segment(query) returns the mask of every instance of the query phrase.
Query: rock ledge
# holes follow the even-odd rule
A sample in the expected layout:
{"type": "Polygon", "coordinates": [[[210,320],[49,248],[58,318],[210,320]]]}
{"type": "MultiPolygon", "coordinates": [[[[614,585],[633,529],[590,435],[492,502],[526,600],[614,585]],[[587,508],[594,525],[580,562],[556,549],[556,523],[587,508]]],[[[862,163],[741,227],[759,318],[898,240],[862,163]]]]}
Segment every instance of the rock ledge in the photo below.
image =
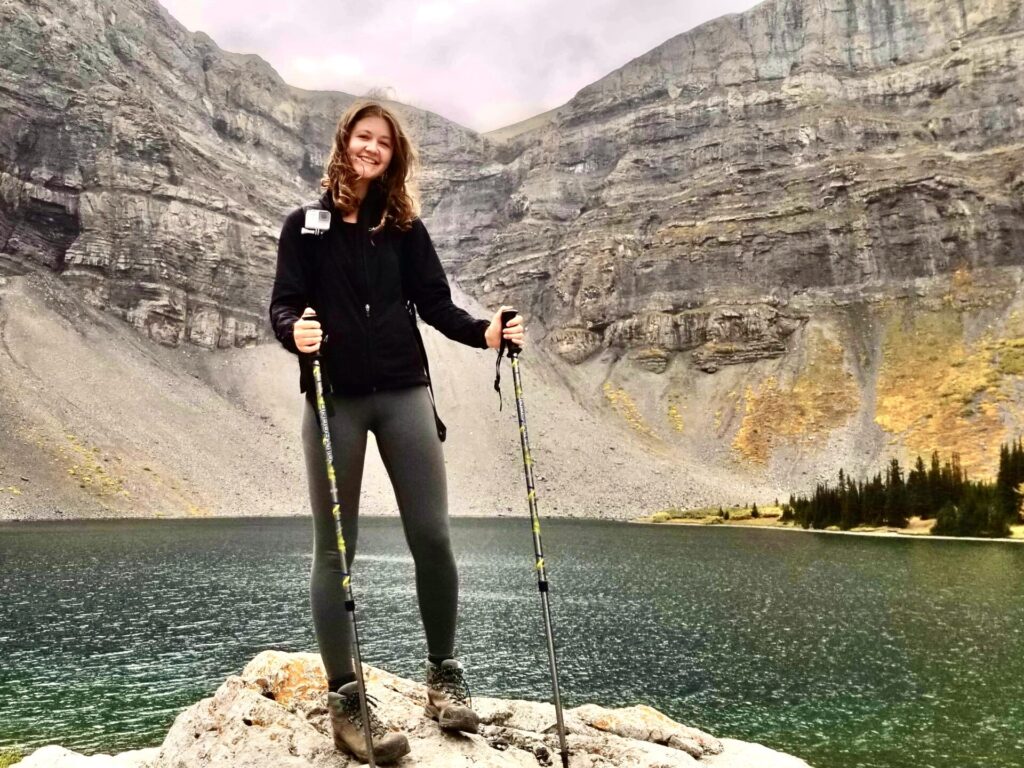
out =
{"type": "MultiPolygon", "coordinates": [[[[53,745],[38,750],[16,765],[20,768],[259,768],[342,768],[361,764],[334,750],[327,713],[324,672],[318,655],[263,651],[237,676],[230,676],[213,695],[184,710],[174,722],[161,747],[117,754],[84,756],[53,745]]],[[[483,724],[477,736],[442,735],[434,722],[424,718],[422,685],[367,666],[367,682],[389,720],[408,734],[413,751],[397,764],[405,768],[530,768],[560,765],[553,706],[543,703],[485,698],[473,699],[483,724]]],[[[713,737],[696,729],[681,725],[646,705],[612,710],[589,704],[565,712],[571,768],[670,768],[699,765],[720,768],[809,768],[807,762],[758,745],[713,737]]]]}

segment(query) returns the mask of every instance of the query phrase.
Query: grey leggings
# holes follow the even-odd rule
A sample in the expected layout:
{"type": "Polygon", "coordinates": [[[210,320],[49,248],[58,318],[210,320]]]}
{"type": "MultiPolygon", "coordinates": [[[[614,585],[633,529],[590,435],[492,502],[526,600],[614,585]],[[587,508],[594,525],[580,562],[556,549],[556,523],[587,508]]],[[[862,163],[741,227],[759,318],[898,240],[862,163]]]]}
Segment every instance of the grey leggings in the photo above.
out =
{"type": "MultiPolygon", "coordinates": [[[[458,595],[458,577],[449,537],[445,466],[427,388],[420,386],[357,397],[331,397],[334,415],[328,418],[333,449],[343,532],[350,567],[355,554],[358,534],[358,507],[368,430],[373,432],[396,495],[403,528],[415,565],[417,595],[430,657],[446,658],[453,655],[458,595]]],[[[310,590],[315,634],[331,686],[354,679],[350,642],[349,616],[344,606],[334,524],[319,424],[314,406],[307,404],[301,426],[315,538],[310,590]]]]}

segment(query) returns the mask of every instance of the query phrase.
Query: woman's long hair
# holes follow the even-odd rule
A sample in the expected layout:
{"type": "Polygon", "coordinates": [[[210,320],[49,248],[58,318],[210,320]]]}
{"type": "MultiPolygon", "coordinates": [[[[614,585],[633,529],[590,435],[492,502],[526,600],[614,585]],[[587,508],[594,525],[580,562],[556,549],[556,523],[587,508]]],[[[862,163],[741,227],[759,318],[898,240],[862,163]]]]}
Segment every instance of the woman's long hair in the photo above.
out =
{"type": "Polygon", "coordinates": [[[417,160],[417,153],[394,113],[379,103],[362,101],[354,103],[339,120],[324,176],[321,180],[321,186],[330,191],[335,207],[347,214],[358,209],[360,202],[353,190],[360,174],[352,167],[347,150],[352,132],[357,122],[365,117],[380,117],[387,121],[393,134],[392,158],[384,175],[375,182],[381,184],[386,196],[383,216],[375,228],[380,229],[389,220],[400,229],[407,230],[419,214],[418,203],[412,183],[412,178],[417,160]]]}

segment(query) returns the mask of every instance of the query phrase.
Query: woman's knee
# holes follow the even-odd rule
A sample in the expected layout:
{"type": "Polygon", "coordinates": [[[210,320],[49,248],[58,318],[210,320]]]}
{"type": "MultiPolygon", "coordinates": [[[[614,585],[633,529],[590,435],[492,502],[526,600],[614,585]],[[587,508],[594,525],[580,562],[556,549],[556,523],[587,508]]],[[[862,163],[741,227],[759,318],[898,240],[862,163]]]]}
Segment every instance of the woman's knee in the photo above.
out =
{"type": "MultiPolygon", "coordinates": [[[[313,571],[321,573],[326,572],[339,575],[344,571],[341,567],[341,560],[339,551],[335,548],[318,549],[314,553],[313,567],[313,571]]],[[[347,547],[346,551],[348,568],[350,569],[355,556],[355,550],[347,547]]]]}
{"type": "Polygon", "coordinates": [[[432,567],[444,566],[449,564],[454,565],[454,557],[449,536],[446,531],[441,532],[435,531],[419,532],[414,536],[409,536],[409,545],[412,556],[417,566],[424,565],[432,567]]]}

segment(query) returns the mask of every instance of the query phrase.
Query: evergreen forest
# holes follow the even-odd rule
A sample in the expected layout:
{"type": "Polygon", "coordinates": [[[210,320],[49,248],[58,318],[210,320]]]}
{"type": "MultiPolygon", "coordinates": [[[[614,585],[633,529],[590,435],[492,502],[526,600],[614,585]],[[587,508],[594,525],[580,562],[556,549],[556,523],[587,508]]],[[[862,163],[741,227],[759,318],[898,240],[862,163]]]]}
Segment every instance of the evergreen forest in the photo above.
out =
{"type": "Polygon", "coordinates": [[[853,480],[840,468],[837,484],[820,483],[809,497],[791,496],[787,504],[782,505],[782,522],[794,522],[804,528],[823,529],[834,526],[846,531],[860,526],[887,526],[906,528],[911,517],[936,520],[931,532],[935,535],[984,537],[1004,537],[1010,535],[1010,526],[1021,522],[1021,485],[1024,481],[1024,445],[1019,437],[1015,442],[1001,445],[997,475],[993,482],[970,480],[961,465],[958,453],[954,453],[943,464],[937,451],[932,453],[928,466],[920,456],[907,473],[896,458],[891,459],[884,473],[880,472],[868,480],[853,480]]]}

